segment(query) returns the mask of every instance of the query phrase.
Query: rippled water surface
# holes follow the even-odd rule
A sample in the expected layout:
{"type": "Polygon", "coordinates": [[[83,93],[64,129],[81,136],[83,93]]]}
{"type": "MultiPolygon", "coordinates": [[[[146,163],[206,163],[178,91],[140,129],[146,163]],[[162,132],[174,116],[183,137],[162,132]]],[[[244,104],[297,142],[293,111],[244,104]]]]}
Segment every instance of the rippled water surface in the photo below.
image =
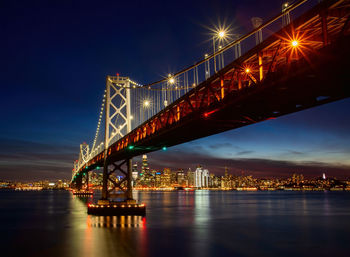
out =
{"type": "Polygon", "coordinates": [[[227,192],[215,191],[141,192],[135,193],[135,197],[147,204],[147,217],[94,217],[86,214],[86,203],[99,198],[98,192],[93,198],[75,198],[67,191],[22,192],[0,190],[0,256],[72,256],[76,257],[101,256],[147,256],[151,257],[164,256],[350,256],[350,192],[227,192]]]}

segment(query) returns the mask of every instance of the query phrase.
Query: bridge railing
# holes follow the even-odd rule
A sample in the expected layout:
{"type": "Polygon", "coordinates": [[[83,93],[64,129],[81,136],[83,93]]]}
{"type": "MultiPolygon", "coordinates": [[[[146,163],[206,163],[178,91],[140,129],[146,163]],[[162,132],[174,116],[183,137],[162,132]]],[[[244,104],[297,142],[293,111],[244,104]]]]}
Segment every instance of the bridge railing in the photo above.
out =
{"type": "Polygon", "coordinates": [[[282,8],[282,12],[264,23],[258,19],[252,19],[254,29],[250,32],[240,37],[230,41],[220,37],[220,35],[214,35],[213,40],[213,52],[210,54],[205,54],[203,59],[188,67],[180,71],[173,74],[169,74],[160,80],[146,85],[141,85],[131,81],[131,92],[132,124],[132,129],[137,127],[164,109],[192,89],[196,87],[201,83],[208,79],[227,65],[235,60],[268,37],[290,23],[292,16],[292,11],[296,15],[302,12],[307,8],[314,6],[319,1],[301,0],[291,4],[286,3],[282,8]],[[304,5],[307,1],[308,5],[304,5]]]}

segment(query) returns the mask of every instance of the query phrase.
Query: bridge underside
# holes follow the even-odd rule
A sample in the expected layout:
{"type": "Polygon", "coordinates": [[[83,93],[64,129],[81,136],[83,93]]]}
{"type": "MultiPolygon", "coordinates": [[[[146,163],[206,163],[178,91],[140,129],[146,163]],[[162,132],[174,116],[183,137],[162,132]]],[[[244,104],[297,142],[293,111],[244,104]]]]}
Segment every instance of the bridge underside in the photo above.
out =
{"type": "Polygon", "coordinates": [[[84,166],[81,171],[91,170],[98,166],[103,166],[106,159],[107,164],[129,159],[136,156],[193,140],[277,117],[345,98],[350,96],[350,76],[348,75],[350,55],[350,40],[349,1],[333,1],[329,0],[322,3],[303,15],[288,26],[268,38],[263,42],[190,91],[159,113],[110,146],[106,152],[99,153],[84,166]],[[285,43],[294,35],[302,35],[300,51],[293,49],[285,43]],[[251,72],[246,72],[248,67],[251,72]]]}
{"type": "Polygon", "coordinates": [[[187,116],[179,123],[144,139],[131,150],[126,148],[110,156],[110,160],[119,160],[161,149],[164,146],[172,146],[200,138],[259,122],[320,105],[342,99],[350,96],[350,81],[349,70],[350,52],[349,48],[350,42],[350,37],[346,37],[314,54],[305,59],[293,63],[283,69],[277,70],[257,86],[245,88],[227,95],[222,101],[187,116]]]}

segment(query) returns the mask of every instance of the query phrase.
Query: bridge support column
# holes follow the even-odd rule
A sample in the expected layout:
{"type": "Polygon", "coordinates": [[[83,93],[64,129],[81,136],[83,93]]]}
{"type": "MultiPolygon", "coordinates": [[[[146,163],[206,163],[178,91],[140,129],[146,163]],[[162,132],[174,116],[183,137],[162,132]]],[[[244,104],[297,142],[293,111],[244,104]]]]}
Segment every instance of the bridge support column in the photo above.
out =
{"type": "Polygon", "coordinates": [[[134,200],[133,198],[132,181],[132,160],[131,158],[127,160],[127,185],[126,200],[134,200]]]}
{"type": "Polygon", "coordinates": [[[90,173],[86,172],[85,183],[86,181],[86,191],[90,190],[89,189],[89,174],[90,173]]]}
{"type": "Polygon", "coordinates": [[[145,215],[145,204],[137,204],[136,200],[133,199],[132,180],[132,159],[130,158],[119,162],[109,163],[106,159],[104,169],[103,185],[102,194],[102,199],[98,201],[97,205],[92,204],[88,206],[88,214],[100,215],[104,216],[117,215],[145,215]],[[111,177],[112,173],[121,172],[119,181],[114,178],[116,177],[111,177]],[[124,200],[112,200],[111,198],[119,197],[123,195],[124,200]],[[109,181],[113,187],[109,190],[108,186],[109,181]],[[124,194],[119,194],[121,190],[124,194]]]}
{"type": "Polygon", "coordinates": [[[77,190],[81,190],[82,186],[82,175],[79,175],[76,180],[76,186],[77,190]]]}
{"type": "Polygon", "coordinates": [[[107,160],[105,159],[104,163],[103,174],[102,192],[102,196],[101,200],[107,200],[108,198],[108,168],[107,160]]]}
{"type": "Polygon", "coordinates": [[[73,195],[83,197],[93,196],[93,192],[90,192],[89,189],[88,185],[89,181],[88,176],[88,172],[86,172],[86,174],[84,173],[80,175],[76,178],[76,190],[73,191],[73,195]],[[83,178],[85,178],[85,180],[86,186],[84,191],[83,189],[83,178]]]}

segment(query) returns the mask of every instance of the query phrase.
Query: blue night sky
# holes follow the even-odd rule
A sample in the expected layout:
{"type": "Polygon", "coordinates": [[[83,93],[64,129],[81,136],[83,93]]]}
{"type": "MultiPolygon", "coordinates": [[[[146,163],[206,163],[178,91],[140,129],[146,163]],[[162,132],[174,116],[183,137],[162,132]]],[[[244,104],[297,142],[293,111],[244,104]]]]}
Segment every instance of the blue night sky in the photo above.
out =
{"type": "MultiPolygon", "coordinates": [[[[85,141],[90,143],[94,137],[106,75],[113,75],[117,72],[140,83],[152,82],[193,63],[211,49],[209,28],[224,22],[241,34],[251,29],[250,17],[257,16],[267,19],[280,11],[282,1],[261,1],[257,0],[237,1],[123,1],[14,1],[0,2],[1,59],[0,64],[0,103],[2,108],[0,132],[0,179],[22,180],[39,179],[70,178],[73,161],[77,158],[80,143],[85,141]]],[[[170,148],[166,151],[149,154],[151,168],[194,168],[199,164],[218,174],[222,174],[226,165],[233,174],[249,174],[260,177],[285,176],[298,172],[308,176],[319,176],[322,172],[341,177],[350,176],[350,120],[349,116],[350,99],[341,101],[198,140],[170,148]]]]}

